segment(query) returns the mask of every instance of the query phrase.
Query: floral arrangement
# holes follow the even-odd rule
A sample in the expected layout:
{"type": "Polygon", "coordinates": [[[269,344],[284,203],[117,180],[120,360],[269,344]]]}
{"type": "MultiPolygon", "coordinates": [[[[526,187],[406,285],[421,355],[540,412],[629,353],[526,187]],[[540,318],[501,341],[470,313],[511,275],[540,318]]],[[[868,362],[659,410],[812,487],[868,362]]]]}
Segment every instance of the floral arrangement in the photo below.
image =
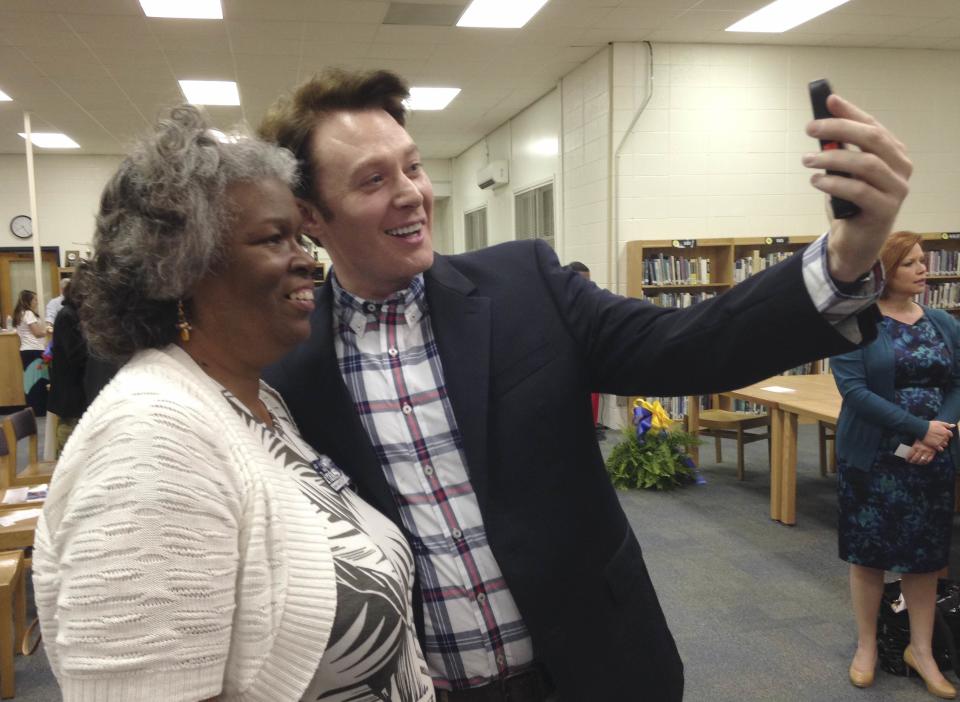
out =
{"type": "Polygon", "coordinates": [[[607,470],[615,487],[619,489],[632,489],[637,488],[665,490],[693,482],[700,482],[694,463],[687,452],[699,443],[698,438],[685,431],[673,428],[673,422],[660,403],[639,399],[634,402],[632,424],[624,429],[624,438],[612,451],[606,462],[607,470]]]}

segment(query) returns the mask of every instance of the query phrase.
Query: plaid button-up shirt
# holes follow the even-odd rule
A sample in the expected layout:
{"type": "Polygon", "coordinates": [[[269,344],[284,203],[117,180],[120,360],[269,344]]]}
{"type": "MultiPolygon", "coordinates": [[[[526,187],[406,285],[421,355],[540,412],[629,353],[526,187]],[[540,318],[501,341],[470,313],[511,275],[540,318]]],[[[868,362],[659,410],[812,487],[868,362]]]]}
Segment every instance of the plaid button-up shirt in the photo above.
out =
{"type": "MultiPolygon", "coordinates": [[[[362,300],[341,289],[334,274],[334,339],[340,370],[360,418],[382,466],[405,527],[410,533],[424,602],[425,656],[436,686],[447,690],[474,687],[532,664],[532,641],[489,545],[475,492],[470,481],[461,437],[447,393],[424,290],[423,276],[417,276],[408,288],[379,303],[362,300]]],[[[883,281],[878,265],[853,295],[841,293],[830,278],[826,266],[826,234],[805,250],[803,266],[805,284],[818,310],[850,341],[861,341],[855,315],[875,300],[883,281]]]]}
{"type": "Polygon", "coordinates": [[[425,657],[437,687],[459,689],[476,686],[529,665],[533,660],[531,639],[488,543],[478,501],[469,478],[460,432],[449,400],[426,301],[422,276],[418,276],[409,287],[379,304],[360,300],[340,288],[334,277],[335,347],[341,370],[359,416],[382,465],[405,527],[413,536],[412,546],[424,601],[425,657]]]}

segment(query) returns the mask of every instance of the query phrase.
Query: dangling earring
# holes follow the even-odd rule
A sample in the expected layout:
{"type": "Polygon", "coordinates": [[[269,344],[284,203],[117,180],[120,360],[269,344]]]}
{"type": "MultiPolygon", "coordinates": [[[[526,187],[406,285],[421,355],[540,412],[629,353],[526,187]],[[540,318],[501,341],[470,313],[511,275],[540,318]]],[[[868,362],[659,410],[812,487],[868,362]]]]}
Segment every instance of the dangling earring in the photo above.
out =
{"type": "Polygon", "coordinates": [[[183,342],[188,342],[190,339],[190,332],[192,328],[191,324],[187,321],[182,300],[178,300],[177,308],[178,320],[176,326],[180,331],[180,337],[183,342]]]}

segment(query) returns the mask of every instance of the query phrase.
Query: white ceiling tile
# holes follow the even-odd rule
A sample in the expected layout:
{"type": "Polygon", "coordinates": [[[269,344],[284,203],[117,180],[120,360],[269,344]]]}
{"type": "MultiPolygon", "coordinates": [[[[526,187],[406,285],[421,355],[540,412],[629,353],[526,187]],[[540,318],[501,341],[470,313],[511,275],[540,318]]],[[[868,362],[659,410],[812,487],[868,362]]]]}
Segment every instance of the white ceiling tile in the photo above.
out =
{"type": "Polygon", "coordinates": [[[40,4],[44,5],[46,10],[59,13],[76,13],[106,15],[142,15],[142,8],[136,0],[43,0],[40,4]]]}
{"type": "Polygon", "coordinates": [[[854,35],[897,35],[911,32],[929,24],[930,18],[904,15],[883,15],[839,14],[827,13],[809,21],[790,31],[797,33],[810,33],[854,35]]]}
{"type": "Polygon", "coordinates": [[[372,42],[367,49],[366,58],[381,59],[385,61],[390,61],[396,59],[426,60],[431,58],[434,52],[435,46],[426,44],[393,44],[377,42],[372,42]]]}
{"type": "Polygon", "coordinates": [[[161,48],[168,52],[175,51],[196,51],[200,52],[213,50],[228,47],[227,27],[225,22],[204,20],[158,19],[149,19],[149,28],[154,33],[161,48]]]}
{"type": "Polygon", "coordinates": [[[693,10],[677,16],[668,23],[665,28],[675,31],[689,30],[695,32],[705,31],[716,32],[721,32],[742,18],[742,14],[734,12],[702,12],[698,10],[693,10]]]}
{"type": "Polygon", "coordinates": [[[580,40],[584,45],[602,46],[609,42],[637,42],[647,40],[656,29],[651,27],[649,28],[601,28],[589,29],[581,36],[580,40]]]}
{"type": "Polygon", "coordinates": [[[267,3],[263,0],[221,0],[225,20],[248,20],[299,21],[304,19],[306,5],[317,2],[317,0],[271,0],[267,3]]]}
{"type": "Polygon", "coordinates": [[[454,27],[416,27],[396,25],[380,25],[375,38],[378,42],[393,43],[434,44],[449,44],[456,43],[456,32],[454,27]]]}
{"type": "Polygon", "coordinates": [[[233,57],[235,61],[239,80],[244,81],[248,79],[263,76],[272,77],[273,81],[282,77],[292,75],[299,69],[301,61],[299,56],[281,56],[235,53],[233,57]]]}
{"type": "Polygon", "coordinates": [[[107,15],[67,13],[59,15],[61,22],[67,27],[80,34],[103,35],[131,34],[146,35],[150,33],[149,22],[145,15],[107,15]]]}
{"type": "Polygon", "coordinates": [[[908,14],[914,17],[931,17],[938,18],[956,16],[957,8],[956,0],[853,0],[832,11],[837,14],[882,15],[889,15],[908,14]]]}
{"type": "Polygon", "coordinates": [[[186,51],[168,52],[167,57],[171,69],[177,80],[236,80],[236,72],[233,56],[228,52],[222,49],[216,52],[201,52],[186,51]]]}
{"type": "Polygon", "coordinates": [[[695,6],[695,10],[700,11],[727,11],[739,13],[742,17],[752,13],[768,4],[771,0],[703,0],[695,6]]]}
{"type": "Polygon", "coordinates": [[[322,23],[314,22],[303,24],[303,40],[305,44],[320,45],[326,42],[342,43],[361,42],[369,42],[375,39],[380,25],[376,24],[342,23],[322,23]]]}
{"type": "Polygon", "coordinates": [[[342,43],[326,42],[313,43],[304,41],[300,65],[313,64],[322,64],[327,61],[340,59],[348,60],[366,57],[370,42],[346,42],[342,43]]]}
{"type": "Polygon", "coordinates": [[[612,28],[621,29],[644,28],[656,28],[663,27],[678,16],[677,12],[652,9],[644,6],[638,7],[621,6],[610,11],[590,24],[594,28],[612,28]]]}

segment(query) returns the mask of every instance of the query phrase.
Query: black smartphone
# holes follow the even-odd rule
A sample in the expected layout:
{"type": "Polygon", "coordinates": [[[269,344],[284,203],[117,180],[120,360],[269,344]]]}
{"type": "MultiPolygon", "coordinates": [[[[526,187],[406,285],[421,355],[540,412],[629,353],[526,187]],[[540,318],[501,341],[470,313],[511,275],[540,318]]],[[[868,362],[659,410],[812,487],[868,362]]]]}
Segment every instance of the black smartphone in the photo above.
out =
{"type": "MultiPolygon", "coordinates": [[[[828,118],[833,116],[827,108],[827,99],[832,92],[829,82],[825,79],[814,80],[809,85],[809,90],[813,111],[814,119],[821,119],[828,118]]],[[[835,218],[842,219],[853,217],[860,213],[860,207],[854,203],[831,195],[831,205],[835,218]]],[[[821,150],[845,149],[845,145],[841,142],[820,139],[821,150]]],[[[851,177],[849,173],[827,170],[827,174],[836,176],[851,177]]]]}

